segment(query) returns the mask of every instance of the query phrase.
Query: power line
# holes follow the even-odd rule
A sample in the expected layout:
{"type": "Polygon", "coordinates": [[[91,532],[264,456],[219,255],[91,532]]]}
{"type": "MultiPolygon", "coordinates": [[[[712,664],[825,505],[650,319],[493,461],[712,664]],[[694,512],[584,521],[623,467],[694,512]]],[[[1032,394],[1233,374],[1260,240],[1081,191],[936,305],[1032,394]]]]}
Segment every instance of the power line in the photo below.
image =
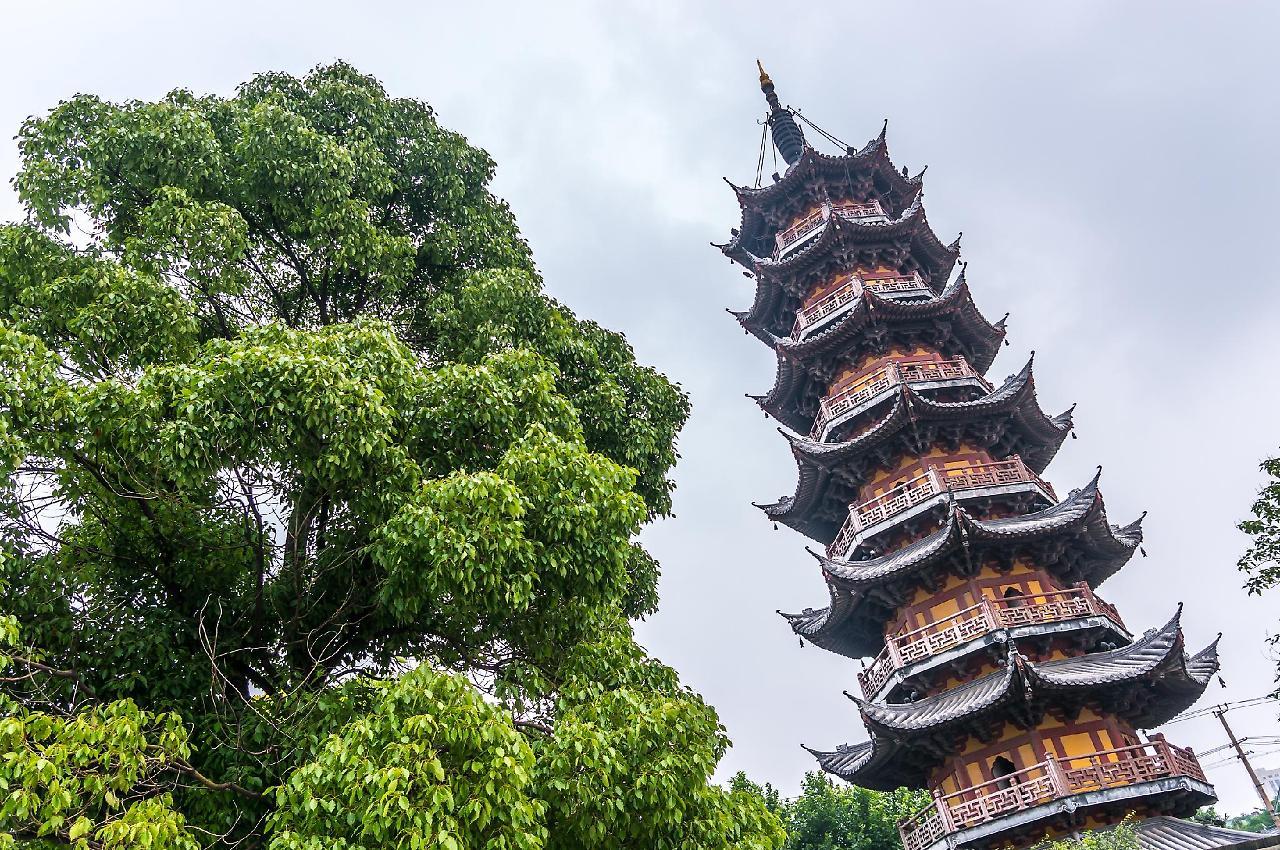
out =
{"type": "Polygon", "coordinates": [[[1280,828],[1280,814],[1275,811],[1263,785],[1253,768],[1241,744],[1237,739],[1226,718],[1228,706],[1224,705],[1217,708],[1213,713],[1221,723],[1231,743],[1248,774],[1263,804],[1264,809],[1269,813],[1276,826],[1280,828]]]}
{"type": "Polygon", "coordinates": [[[1229,702],[1211,706],[1182,714],[1162,725],[1166,726],[1216,713],[1219,708],[1226,710],[1241,708],[1248,708],[1267,703],[1276,703],[1275,698],[1268,696],[1264,696],[1229,702]]]}

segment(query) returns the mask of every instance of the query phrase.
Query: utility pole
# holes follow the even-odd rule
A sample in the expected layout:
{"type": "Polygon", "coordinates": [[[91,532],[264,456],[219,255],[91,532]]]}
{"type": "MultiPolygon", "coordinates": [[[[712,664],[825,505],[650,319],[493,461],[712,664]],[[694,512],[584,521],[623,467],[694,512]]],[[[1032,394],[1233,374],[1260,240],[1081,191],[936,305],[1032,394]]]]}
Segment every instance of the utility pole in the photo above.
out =
{"type": "Polygon", "coordinates": [[[1230,742],[1246,770],[1266,810],[1277,827],[1280,827],[1280,814],[1275,811],[1263,785],[1249,761],[1240,743],[1234,734],[1226,719],[1225,714],[1228,709],[1227,705],[1221,705],[1212,712],[1219,719],[1225,730],[1230,742]]]}

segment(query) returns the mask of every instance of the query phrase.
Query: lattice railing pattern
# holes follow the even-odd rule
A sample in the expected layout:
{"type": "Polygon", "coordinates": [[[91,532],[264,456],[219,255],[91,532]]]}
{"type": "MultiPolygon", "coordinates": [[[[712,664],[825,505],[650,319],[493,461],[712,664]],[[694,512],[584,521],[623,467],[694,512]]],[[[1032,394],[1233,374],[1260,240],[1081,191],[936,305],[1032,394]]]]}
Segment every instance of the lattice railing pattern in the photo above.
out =
{"type": "Polygon", "coordinates": [[[972,799],[946,802],[955,828],[969,827],[1009,812],[1031,807],[1054,798],[1058,790],[1051,775],[1047,773],[1040,776],[1025,776],[1010,782],[1008,787],[991,790],[972,799]]]}
{"type": "Polygon", "coordinates": [[[943,818],[943,813],[934,805],[922,811],[905,823],[899,826],[904,850],[924,850],[942,839],[952,830],[943,818]]]}
{"type": "Polygon", "coordinates": [[[883,277],[863,277],[863,284],[866,289],[882,294],[889,294],[905,292],[917,293],[929,290],[919,272],[913,272],[906,275],[899,275],[883,277]]]}
{"type": "Polygon", "coordinates": [[[833,214],[848,220],[854,220],[870,218],[885,218],[884,210],[877,200],[865,202],[842,202],[835,204],[825,203],[820,207],[775,235],[775,255],[783,251],[821,228],[833,214]]]}
{"type": "Polygon", "coordinates": [[[981,637],[994,629],[994,619],[988,605],[983,604],[969,610],[968,616],[953,619],[945,627],[935,630],[931,629],[917,630],[916,634],[896,644],[899,659],[903,665],[916,662],[981,637]]]}
{"type": "Polygon", "coordinates": [[[928,464],[922,472],[882,494],[859,504],[850,507],[849,516],[828,549],[829,557],[843,557],[864,531],[938,495],[947,492],[958,493],[966,490],[1019,483],[1032,483],[1038,486],[1049,499],[1058,501],[1051,486],[1030,470],[1017,455],[1005,460],[949,469],[928,464]]]}
{"type": "Polygon", "coordinates": [[[886,642],[886,647],[875,658],[870,665],[859,673],[858,678],[864,696],[869,697],[878,692],[890,678],[897,668],[889,650],[889,646],[886,642]]]}
{"type": "Polygon", "coordinates": [[[867,697],[878,692],[896,670],[984,636],[997,629],[1051,623],[1091,616],[1106,616],[1123,629],[1123,622],[1113,606],[1097,597],[1089,586],[1082,582],[1071,588],[989,599],[984,598],[979,603],[921,627],[901,631],[887,638],[884,649],[858,677],[864,693],[867,697]]]}
{"type": "Polygon", "coordinates": [[[796,320],[793,333],[798,334],[806,328],[835,313],[861,296],[864,287],[861,279],[856,276],[850,276],[847,280],[829,292],[797,311],[796,320]]]}
{"type": "Polygon", "coordinates": [[[840,217],[848,219],[855,219],[886,216],[878,200],[860,203],[852,202],[841,202],[832,205],[832,212],[840,217]]]}
{"type": "Polygon", "coordinates": [[[776,251],[781,251],[822,227],[828,217],[828,209],[824,206],[804,217],[778,233],[775,237],[776,251]]]}
{"type": "Polygon", "coordinates": [[[944,360],[889,362],[857,377],[840,391],[821,400],[818,415],[815,419],[810,436],[816,440],[830,426],[849,416],[861,406],[891,387],[903,384],[950,380],[974,379],[990,392],[990,384],[960,356],[944,360]]]}
{"type": "Polygon", "coordinates": [[[1101,761],[1090,759],[1082,767],[1068,767],[1080,759],[1063,760],[1062,764],[1065,780],[1068,787],[1078,792],[1128,785],[1160,778],[1171,773],[1171,765],[1167,763],[1164,753],[1158,751],[1149,753],[1139,753],[1123,759],[1114,761],[1101,761]]]}
{"type": "Polygon", "coordinates": [[[1199,762],[1190,748],[1180,748],[1169,744],[1168,749],[1168,755],[1174,775],[1185,775],[1207,783],[1207,779],[1199,762]]]}
{"type": "Polygon", "coordinates": [[[834,289],[797,311],[793,334],[797,335],[816,323],[839,311],[860,297],[864,289],[887,295],[904,292],[927,292],[927,285],[917,271],[909,274],[886,277],[864,277],[854,274],[834,289]]]}
{"type": "Polygon", "coordinates": [[[906,850],[925,850],[952,832],[971,827],[1053,800],[1091,791],[1128,786],[1174,776],[1187,776],[1204,782],[1204,773],[1192,749],[1172,746],[1159,734],[1146,743],[1060,759],[1051,758],[1023,770],[944,796],[940,795],[925,809],[898,825],[906,850]]]}

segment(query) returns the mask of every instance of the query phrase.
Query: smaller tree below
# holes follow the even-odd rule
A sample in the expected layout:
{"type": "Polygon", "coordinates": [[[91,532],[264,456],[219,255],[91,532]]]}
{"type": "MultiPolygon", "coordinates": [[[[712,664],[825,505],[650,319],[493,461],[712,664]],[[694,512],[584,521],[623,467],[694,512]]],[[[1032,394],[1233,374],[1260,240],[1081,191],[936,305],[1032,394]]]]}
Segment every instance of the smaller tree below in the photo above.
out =
{"type": "Polygon", "coordinates": [[[1086,832],[1078,837],[1056,840],[1039,845],[1034,850],[1139,850],[1140,846],[1131,822],[1127,820],[1113,828],[1097,831],[1086,832]]]}
{"type": "Polygon", "coordinates": [[[1253,811],[1227,818],[1225,824],[1229,828],[1248,832],[1265,833],[1274,826],[1274,820],[1264,809],[1260,808],[1253,811]]]}
{"type": "MultiPolygon", "coordinates": [[[[1267,483],[1260,491],[1251,508],[1252,517],[1239,523],[1238,528],[1252,538],[1249,547],[1238,561],[1238,568],[1247,575],[1245,586],[1249,593],[1258,595],[1280,584],[1280,458],[1272,458],[1261,462],[1260,469],[1269,476],[1267,483]]],[[[1280,638],[1279,633],[1269,639],[1275,644],[1280,638]]],[[[1279,689],[1272,696],[1280,696],[1279,689]]]]}
{"type": "Polygon", "coordinates": [[[801,794],[792,800],[780,800],[777,791],[770,786],[757,787],[741,774],[733,778],[732,788],[736,791],[750,790],[762,798],[767,809],[781,817],[787,830],[786,850],[901,850],[901,843],[897,826],[899,820],[911,815],[928,803],[927,792],[902,789],[887,793],[834,783],[824,773],[810,772],[804,778],[801,794]]]}

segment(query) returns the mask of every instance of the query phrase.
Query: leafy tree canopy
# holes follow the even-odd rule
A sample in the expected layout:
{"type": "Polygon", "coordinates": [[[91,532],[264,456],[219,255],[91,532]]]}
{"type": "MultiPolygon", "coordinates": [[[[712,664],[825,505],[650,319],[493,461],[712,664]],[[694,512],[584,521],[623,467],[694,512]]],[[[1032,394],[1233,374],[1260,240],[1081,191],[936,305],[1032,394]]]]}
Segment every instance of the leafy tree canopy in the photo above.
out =
{"type": "Polygon", "coordinates": [[[488,191],[494,163],[416,101],[389,97],[377,82],[340,63],[306,75],[260,74],[227,99],[176,91],[157,102],[114,103],[79,95],[21,127],[18,189],[28,220],[0,228],[0,458],[9,474],[0,499],[1,764],[0,846],[197,848],[240,842],[244,848],[771,848],[783,840],[777,821],[752,794],[707,783],[728,742],[713,710],[634,644],[627,621],[655,609],[657,565],[632,539],[645,521],[669,513],[675,437],[689,410],[680,389],[636,360],[623,338],[577,318],[546,296],[509,210],[488,191]]]}
{"type": "Polygon", "coordinates": [[[1056,840],[1039,845],[1035,850],[1139,850],[1139,845],[1132,824],[1127,821],[1109,829],[1085,832],[1079,837],[1056,840]]]}
{"type": "MultiPolygon", "coordinates": [[[[805,777],[800,795],[784,800],[771,785],[759,786],[741,773],[734,776],[730,784],[732,789],[753,795],[783,820],[787,831],[786,850],[901,850],[902,846],[897,826],[900,821],[917,813],[931,802],[928,792],[903,789],[886,793],[835,783],[822,772],[809,772],[805,777]]],[[[1114,828],[1041,843],[1034,850],[1140,850],[1132,824],[1127,821],[1114,828]]]]}
{"type": "Polygon", "coordinates": [[[1275,822],[1269,813],[1264,808],[1259,808],[1253,811],[1230,817],[1225,819],[1225,825],[1229,828],[1248,832],[1261,833],[1267,832],[1275,827],[1275,822]]]}
{"type": "MultiPolygon", "coordinates": [[[[1249,546],[1237,564],[1247,578],[1245,586],[1249,593],[1258,595],[1280,584],[1280,457],[1262,461],[1261,469],[1268,477],[1268,482],[1261,490],[1251,508],[1252,517],[1241,522],[1238,527],[1252,539],[1249,546]]],[[[1274,644],[1280,641],[1280,632],[1269,639],[1274,644]]],[[[1271,694],[1280,698],[1280,688],[1271,694]]]]}
{"type": "Polygon", "coordinates": [[[781,800],[776,790],[767,785],[762,788],[740,774],[734,777],[730,787],[752,793],[764,802],[767,808],[782,818],[787,830],[786,850],[902,850],[897,823],[921,810],[929,801],[928,792],[905,790],[884,793],[833,782],[826,774],[816,771],[806,774],[800,795],[792,799],[781,800]]]}

